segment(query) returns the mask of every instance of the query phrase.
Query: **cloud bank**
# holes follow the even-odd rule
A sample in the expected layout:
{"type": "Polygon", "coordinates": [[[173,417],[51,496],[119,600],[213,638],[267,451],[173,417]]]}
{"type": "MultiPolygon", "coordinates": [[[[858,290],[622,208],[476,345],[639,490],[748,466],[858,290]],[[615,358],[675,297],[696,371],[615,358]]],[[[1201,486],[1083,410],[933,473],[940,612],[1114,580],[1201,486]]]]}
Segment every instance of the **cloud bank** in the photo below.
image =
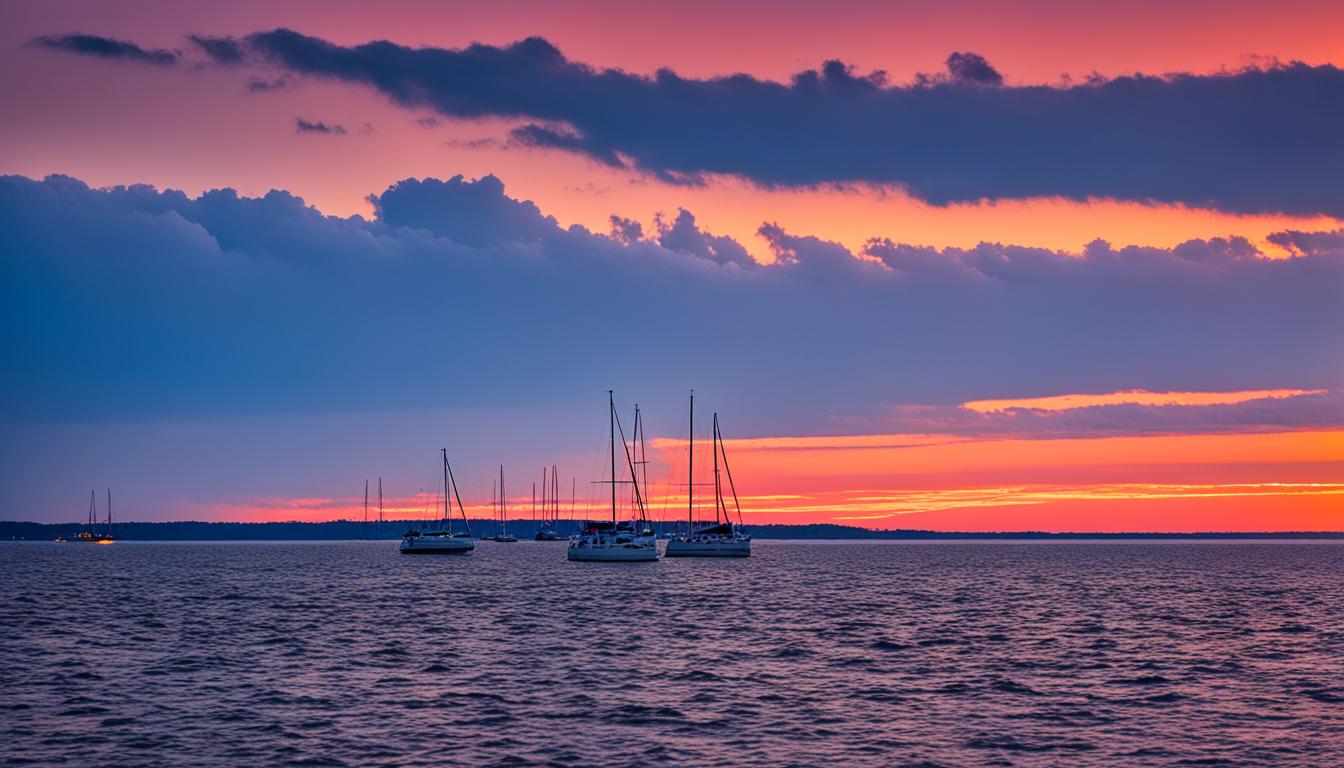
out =
{"type": "Polygon", "coordinates": [[[249,199],[225,188],[194,197],[144,186],[93,189],[67,176],[40,180],[0,176],[0,319],[8,330],[0,347],[0,420],[180,418],[231,414],[484,406],[572,401],[610,387],[675,404],[691,386],[748,404],[735,419],[735,434],[809,434],[911,402],[950,407],[968,400],[1122,390],[1339,389],[1344,377],[1344,256],[1339,233],[1285,235],[1311,249],[1289,259],[1269,259],[1241,239],[1194,240],[1170,250],[1095,243],[1075,254],[997,244],[938,250],[876,239],[861,253],[769,224],[760,229],[778,259],[770,265],[751,262],[738,242],[700,230],[689,211],[661,221],[653,235],[625,225],[609,236],[560,225],[530,202],[510,198],[498,178],[405,180],[374,196],[375,219],[327,217],[284,191],[249,199]]]}
{"type": "MultiPolygon", "coordinates": [[[[508,145],[577,153],[609,167],[627,168],[672,182],[698,184],[716,175],[737,176],[767,187],[863,184],[900,188],[932,204],[1052,197],[1081,201],[1101,199],[1204,207],[1229,212],[1344,216],[1344,71],[1331,65],[1311,66],[1296,62],[1205,74],[1135,75],[1056,85],[1013,85],[983,57],[973,52],[952,52],[942,73],[895,84],[881,71],[864,74],[835,59],[782,83],[739,74],[706,79],[684,78],[668,68],[646,76],[574,62],[544,38],[530,38],[505,46],[475,44],[462,49],[414,48],[382,40],[348,47],[284,28],[239,37],[191,37],[203,57],[222,66],[247,66],[291,76],[307,76],[367,85],[408,109],[467,119],[492,117],[516,120],[508,145]]],[[[39,44],[73,52],[141,58],[170,52],[145,52],[129,44],[81,35],[39,44]]]]}

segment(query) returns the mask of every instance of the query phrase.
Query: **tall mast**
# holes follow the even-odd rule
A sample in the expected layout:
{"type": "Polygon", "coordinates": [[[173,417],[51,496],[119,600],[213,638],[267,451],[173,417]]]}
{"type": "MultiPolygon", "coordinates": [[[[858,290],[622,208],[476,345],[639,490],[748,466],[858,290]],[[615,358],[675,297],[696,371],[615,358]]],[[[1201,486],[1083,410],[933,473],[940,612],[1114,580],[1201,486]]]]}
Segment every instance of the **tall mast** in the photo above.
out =
{"type": "Polygon", "coordinates": [[[110,537],[112,533],[112,505],[110,491],[110,487],[107,490],[107,533],[110,537]]]}
{"type": "Polygon", "coordinates": [[[551,518],[554,523],[558,524],[559,514],[558,487],[558,471],[556,466],[552,464],[551,471],[552,488],[551,495],[551,501],[552,505],[551,518]]]}
{"type": "Polygon", "coordinates": [[[715,516],[716,524],[720,523],[719,514],[719,508],[722,504],[722,500],[719,469],[718,466],[718,426],[717,413],[713,414],[713,425],[712,444],[714,456],[715,501],[715,516]]]}
{"type": "Polygon", "coordinates": [[[94,526],[96,513],[96,491],[91,489],[90,504],[88,519],[88,526],[90,531],[92,531],[94,526]]]}
{"type": "Polygon", "coordinates": [[[445,525],[450,525],[450,510],[449,505],[450,485],[448,465],[446,454],[446,447],[441,449],[443,466],[444,496],[444,519],[445,525]]]}
{"type": "MultiPolygon", "coordinates": [[[[647,458],[647,451],[644,439],[644,431],[641,412],[637,404],[636,407],[636,426],[638,434],[640,457],[640,467],[644,489],[643,493],[647,494],[649,488],[647,474],[648,461],[647,458]]],[[[647,528],[647,520],[641,520],[642,524],[647,528]]],[[[646,513],[643,517],[647,517],[646,513]]]]}
{"type": "Polygon", "coordinates": [[[383,501],[382,478],[378,477],[378,495],[379,501],[378,512],[379,534],[381,538],[383,520],[384,516],[383,511],[383,501]]]}
{"type": "Polygon", "coordinates": [[[617,481],[616,468],[616,456],[614,450],[615,418],[614,401],[614,396],[613,391],[609,390],[609,406],[611,469],[611,513],[613,526],[616,522],[616,485],[617,481]]]}
{"type": "Polygon", "coordinates": [[[694,416],[694,389],[690,393],[690,406],[688,432],[688,524],[687,534],[691,535],[694,524],[693,519],[693,490],[694,486],[693,463],[694,442],[693,438],[694,416]]]}
{"type": "Polygon", "coordinates": [[[500,479],[499,483],[500,487],[500,533],[505,535],[506,531],[505,522],[507,518],[506,496],[505,491],[503,466],[500,464],[500,479]]]}
{"type": "Polygon", "coordinates": [[[366,477],[364,492],[363,521],[363,525],[362,536],[367,538],[368,516],[369,483],[366,477]]]}

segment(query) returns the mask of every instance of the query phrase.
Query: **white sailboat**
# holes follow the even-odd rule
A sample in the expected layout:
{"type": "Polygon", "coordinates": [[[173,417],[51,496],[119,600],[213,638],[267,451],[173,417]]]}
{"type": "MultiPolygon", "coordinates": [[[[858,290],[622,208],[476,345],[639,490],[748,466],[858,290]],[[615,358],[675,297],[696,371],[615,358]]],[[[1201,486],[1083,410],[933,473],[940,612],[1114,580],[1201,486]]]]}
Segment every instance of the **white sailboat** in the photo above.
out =
{"type": "MultiPolygon", "coordinates": [[[[444,497],[443,517],[438,529],[429,531],[409,530],[404,534],[399,550],[401,554],[466,554],[474,550],[475,543],[471,534],[469,522],[461,503],[454,477],[447,459],[445,447],[442,451],[442,457],[444,480],[444,497]],[[453,531],[450,510],[450,495],[456,502],[465,527],[465,532],[460,534],[453,531]]],[[[380,484],[380,507],[381,505],[381,482],[380,484]]]]}
{"type": "Polygon", "coordinates": [[[741,512],[723,444],[716,412],[713,417],[712,445],[714,459],[715,519],[712,525],[705,521],[697,524],[694,518],[694,476],[693,469],[694,433],[694,394],[692,390],[690,402],[690,426],[688,445],[688,512],[686,533],[674,535],[667,542],[665,552],[666,557],[706,557],[741,558],[750,556],[750,537],[741,531],[741,512]],[[719,464],[720,456],[737,513],[738,525],[733,524],[724,500],[719,464]]]}
{"type": "Polygon", "coordinates": [[[617,485],[622,483],[617,476],[615,442],[617,423],[613,394],[609,390],[609,403],[611,475],[609,482],[611,486],[611,521],[587,521],[582,533],[571,537],[567,550],[567,559],[573,561],[610,562],[655,562],[659,556],[656,540],[647,525],[643,498],[637,473],[622,430],[622,445],[630,472],[633,494],[639,515],[639,521],[617,521],[617,485]]]}

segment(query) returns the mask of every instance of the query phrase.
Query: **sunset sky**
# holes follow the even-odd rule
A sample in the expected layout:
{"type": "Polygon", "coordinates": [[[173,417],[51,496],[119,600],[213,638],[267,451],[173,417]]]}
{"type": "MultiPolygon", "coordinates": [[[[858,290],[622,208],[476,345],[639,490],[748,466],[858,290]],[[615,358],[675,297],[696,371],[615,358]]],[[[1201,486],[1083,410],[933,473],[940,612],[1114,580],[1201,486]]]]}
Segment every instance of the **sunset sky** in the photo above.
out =
{"type": "Polygon", "coordinates": [[[83,517],[89,488],[112,487],[121,519],[314,520],[359,516],[365,478],[383,477],[389,515],[424,516],[445,445],[470,508],[484,517],[494,471],[505,464],[515,511],[527,517],[531,485],[551,463],[577,491],[577,515],[597,514],[609,388],[628,427],[636,402],[647,420],[653,516],[684,516],[687,392],[696,389],[697,482],[709,482],[709,414],[719,413],[746,522],[816,522],[938,530],[1171,531],[1344,530],[1344,4],[1324,2],[749,3],[209,3],[49,1],[0,4],[0,241],[2,519],[62,522],[83,517]]]}

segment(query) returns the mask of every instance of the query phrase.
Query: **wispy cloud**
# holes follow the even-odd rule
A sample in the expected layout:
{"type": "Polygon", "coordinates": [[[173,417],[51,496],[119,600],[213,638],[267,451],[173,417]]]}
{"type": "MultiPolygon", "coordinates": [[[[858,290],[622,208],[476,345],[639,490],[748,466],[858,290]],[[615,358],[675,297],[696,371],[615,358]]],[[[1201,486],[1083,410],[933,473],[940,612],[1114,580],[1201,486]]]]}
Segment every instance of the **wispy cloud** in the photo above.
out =
{"type": "Polygon", "coordinates": [[[311,121],[300,117],[296,119],[296,131],[300,133],[312,133],[338,135],[343,135],[347,133],[346,129],[340,124],[330,124],[320,121],[311,121]]]}
{"type": "Polygon", "coordinates": [[[1327,390],[1280,389],[1276,390],[1251,390],[1228,392],[1152,392],[1139,390],[1094,394],[1070,394],[1030,398],[980,400],[963,403],[963,408],[982,413],[992,413],[1015,409],[1058,411],[1109,405],[1186,406],[1229,405],[1264,399],[1279,399],[1327,394],[1327,390]]]}
{"type": "Polygon", "coordinates": [[[105,59],[117,59],[163,66],[175,65],[180,59],[180,53],[174,50],[143,48],[134,43],[103,36],[75,33],[59,35],[44,35],[36,37],[29,41],[28,46],[105,59]]]}

